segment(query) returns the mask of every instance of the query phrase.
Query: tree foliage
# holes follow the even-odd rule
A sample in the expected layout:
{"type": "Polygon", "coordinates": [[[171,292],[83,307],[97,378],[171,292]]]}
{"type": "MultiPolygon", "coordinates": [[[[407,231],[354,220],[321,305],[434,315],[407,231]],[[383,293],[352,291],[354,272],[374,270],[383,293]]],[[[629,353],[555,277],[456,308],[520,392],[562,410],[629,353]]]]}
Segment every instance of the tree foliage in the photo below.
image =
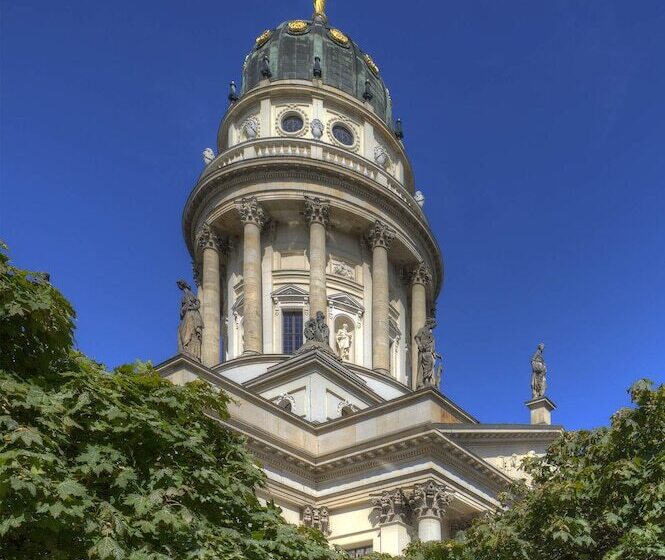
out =
{"type": "Polygon", "coordinates": [[[613,416],[610,427],[590,431],[568,432],[552,445],[544,458],[531,460],[524,466],[533,478],[532,488],[517,483],[503,498],[504,509],[493,515],[476,521],[470,529],[455,540],[439,543],[415,543],[405,552],[409,560],[652,560],[665,558],[665,385],[654,389],[649,381],[641,380],[629,390],[635,407],[620,410],[613,416]]]}
{"type": "Polygon", "coordinates": [[[72,349],[74,310],[44,276],[12,267],[3,249],[0,258],[0,557],[4,559],[112,559],[116,560],[201,559],[334,559],[340,556],[329,548],[322,534],[285,524],[277,507],[260,505],[254,490],[265,482],[263,471],[254,463],[241,438],[222,427],[213,417],[226,418],[227,397],[200,381],[179,388],[160,378],[148,363],[125,366],[112,373],[72,349]]]}

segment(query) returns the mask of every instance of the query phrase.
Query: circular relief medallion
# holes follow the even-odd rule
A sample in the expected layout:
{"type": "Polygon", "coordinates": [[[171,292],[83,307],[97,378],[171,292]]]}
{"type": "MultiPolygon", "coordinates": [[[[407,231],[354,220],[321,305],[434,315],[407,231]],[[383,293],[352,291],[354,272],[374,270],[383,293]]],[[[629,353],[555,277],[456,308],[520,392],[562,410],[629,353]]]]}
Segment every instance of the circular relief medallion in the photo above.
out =
{"type": "Polygon", "coordinates": [[[301,34],[305,33],[308,29],[308,23],[303,20],[296,20],[288,22],[288,31],[293,34],[301,34]]]}
{"type": "Polygon", "coordinates": [[[349,39],[344,33],[339,30],[335,28],[331,28],[329,31],[329,35],[332,40],[338,44],[345,47],[349,46],[349,39]]]}
{"type": "Polygon", "coordinates": [[[364,54],[364,58],[367,65],[370,69],[374,75],[378,77],[379,73],[379,69],[378,67],[372,58],[368,54],[364,54]]]}
{"type": "Polygon", "coordinates": [[[262,46],[269,40],[272,35],[272,31],[270,30],[265,30],[263,33],[256,38],[256,47],[258,48],[262,46]]]}

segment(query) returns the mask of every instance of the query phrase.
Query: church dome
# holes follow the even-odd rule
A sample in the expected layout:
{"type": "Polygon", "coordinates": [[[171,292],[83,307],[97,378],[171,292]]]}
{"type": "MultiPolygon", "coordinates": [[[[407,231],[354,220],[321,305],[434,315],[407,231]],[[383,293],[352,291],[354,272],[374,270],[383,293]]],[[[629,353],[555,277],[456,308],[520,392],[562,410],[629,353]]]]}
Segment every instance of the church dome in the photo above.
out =
{"type": "Polygon", "coordinates": [[[261,81],[267,78],[271,81],[284,80],[309,80],[320,78],[324,84],[338,89],[363,101],[370,100],[376,114],[392,128],[392,111],[390,94],[381,77],[379,69],[374,60],[343,32],[329,25],[324,17],[315,16],[313,20],[295,20],[283,23],[275,29],[265,31],[257,38],[253,49],[246,58],[243,70],[242,94],[246,93],[259,85],[261,81]]]}

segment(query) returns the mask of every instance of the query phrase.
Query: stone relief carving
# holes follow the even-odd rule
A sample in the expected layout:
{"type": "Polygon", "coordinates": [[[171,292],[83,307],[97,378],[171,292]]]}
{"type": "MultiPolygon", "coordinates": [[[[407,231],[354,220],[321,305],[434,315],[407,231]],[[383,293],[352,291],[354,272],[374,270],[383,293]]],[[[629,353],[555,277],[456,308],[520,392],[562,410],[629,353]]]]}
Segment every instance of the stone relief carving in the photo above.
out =
{"type": "Polygon", "coordinates": [[[261,230],[269,220],[269,218],[263,207],[257,201],[256,197],[246,197],[248,198],[243,198],[238,202],[236,202],[236,208],[243,224],[252,223],[256,224],[261,230]]]}
{"type": "Polygon", "coordinates": [[[241,126],[241,130],[242,132],[248,140],[253,140],[259,136],[260,126],[259,120],[255,116],[245,119],[241,126]]]}
{"type": "Polygon", "coordinates": [[[350,361],[350,351],[353,338],[353,334],[348,330],[348,324],[344,323],[341,329],[338,330],[336,334],[336,341],[338,350],[338,354],[342,361],[350,361]]]}
{"type": "Polygon", "coordinates": [[[414,284],[420,284],[427,285],[431,284],[432,280],[432,273],[430,269],[422,261],[414,268],[411,274],[411,282],[414,284]]]}
{"type": "Polygon", "coordinates": [[[372,501],[374,510],[378,513],[379,524],[383,524],[397,521],[406,522],[409,514],[409,502],[407,497],[401,488],[390,491],[385,491],[377,498],[372,501]]]}
{"type": "Polygon", "coordinates": [[[374,158],[376,163],[380,166],[384,168],[388,167],[390,163],[390,157],[386,149],[382,145],[377,145],[374,150],[374,158]]]}
{"type": "Polygon", "coordinates": [[[525,476],[522,466],[522,461],[526,458],[534,458],[537,456],[534,450],[530,450],[526,455],[518,455],[514,453],[510,456],[497,456],[498,467],[503,470],[507,474],[512,477],[525,476]]]}
{"type": "Polygon", "coordinates": [[[442,373],[442,364],[435,373],[436,360],[443,358],[435,350],[435,341],[433,333],[436,323],[433,318],[428,318],[425,324],[416,334],[414,338],[418,347],[417,388],[431,387],[438,388],[442,373]]]}
{"type": "Polygon", "coordinates": [[[305,196],[305,208],[304,215],[308,223],[319,223],[327,226],[330,220],[329,213],[330,206],[329,201],[316,197],[305,196]]]}
{"type": "Polygon", "coordinates": [[[305,526],[320,530],[325,535],[329,535],[331,531],[329,517],[329,510],[325,507],[315,507],[307,504],[303,510],[302,518],[303,524],[305,526]]]}
{"type": "Polygon", "coordinates": [[[410,506],[416,518],[426,517],[430,516],[435,517],[442,517],[446,512],[453,498],[453,494],[447,486],[443,484],[438,484],[433,481],[429,481],[426,483],[416,485],[412,496],[410,500],[410,506]]]}
{"type": "Polygon", "coordinates": [[[368,234],[368,240],[369,244],[373,249],[377,247],[382,247],[389,249],[396,236],[396,231],[385,223],[377,219],[368,234]]]}
{"type": "Polygon", "coordinates": [[[295,407],[295,400],[293,396],[287,393],[283,393],[273,399],[273,401],[279,407],[289,411],[294,411],[295,407]]]}
{"type": "Polygon", "coordinates": [[[402,488],[384,492],[372,501],[374,510],[378,515],[378,523],[383,524],[397,521],[408,522],[413,516],[417,519],[428,516],[437,517],[444,516],[454,497],[454,491],[444,484],[440,484],[431,480],[425,483],[417,484],[408,495],[402,488]]]}
{"type": "Polygon", "coordinates": [[[311,121],[311,125],[310,125],[312,136],[317,140],[321,139],[324,133],[325,127],[323,123],[320,119],[316,118],[311,121]]]}
{"type": "Polygon", "coordinates": [[[416,191],[415,196],[414,194],[414,199],[420,208],[424,208],[425,202],[425,197],[422,191],[416,191]]]}
{"type": "Polygon", "coordinates": [[[332,272],[337,275],[348,279],[355,280],[355,268],[349,264],[343,261],[339,260],[332,259],[332,272]]]}
{"type": "Polygon", "coordinates": [[[547,369],[543,354],[545,346],[543,343],[540,343],[531,360],[532,373],[531,386],[533,399],[541,398],[545,396],[546,388],[546,379],[547,369]]]}
{"type": "Polygon", "coordinates": [[[203,322],[200,310],[200,300],[192,293],[190,285],[185,280],[179,280],[177,285],[183,293],[181,302],[180,317],[180,322],[178,330],[178,348],[179,352],[200,362],[201,357],[203,322]]]}
{"type": "Polygon", "coordinates": [[[216,156],[215,155],[213,150],[209,147],[208,147],[202,152],[202,156],[205,164],[208,165],[214,160],[216,156]]]}

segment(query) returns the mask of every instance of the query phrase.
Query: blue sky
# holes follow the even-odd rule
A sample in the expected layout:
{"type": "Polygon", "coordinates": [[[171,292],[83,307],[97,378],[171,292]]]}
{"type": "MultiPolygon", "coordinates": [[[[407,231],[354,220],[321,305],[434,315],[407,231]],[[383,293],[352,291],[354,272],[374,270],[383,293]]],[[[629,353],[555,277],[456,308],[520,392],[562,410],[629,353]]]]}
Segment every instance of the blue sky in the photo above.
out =
{"type": "MultiPolygon", "coordinates": [[[[443,392],[484,422],[527,422],[531,355],[539,341],[545,341],[551,398],[559,405],[553,419],[573,429],[605,424],[613,411],[627,403],[626,388],[641,376],[664,382],[665,378],[665,1],[551,0],[365,1],[329,0],[329,20],[357,41],[378,63],[403,121],[417,184],[427,197],[426,209],[444,252],[447,280],[438,304],[438,340],[445,357],[443,392]]],[[[214,144],[218,124],[226,109],[227,82],[239,79],[242,62],[258,33],[285,20],[310,16],[309,0],[179,1],[1,0],[0,109],[0,232],[18,266],[51,272],[53,281],[78,308],[77,342],[82,350],[110,366],[140,358],[158,362],[175,354],[179,294],[174,280],[190,276],[190,261],[179,230],[182,205],[202,168],[201,149],[214,144]]]]}

